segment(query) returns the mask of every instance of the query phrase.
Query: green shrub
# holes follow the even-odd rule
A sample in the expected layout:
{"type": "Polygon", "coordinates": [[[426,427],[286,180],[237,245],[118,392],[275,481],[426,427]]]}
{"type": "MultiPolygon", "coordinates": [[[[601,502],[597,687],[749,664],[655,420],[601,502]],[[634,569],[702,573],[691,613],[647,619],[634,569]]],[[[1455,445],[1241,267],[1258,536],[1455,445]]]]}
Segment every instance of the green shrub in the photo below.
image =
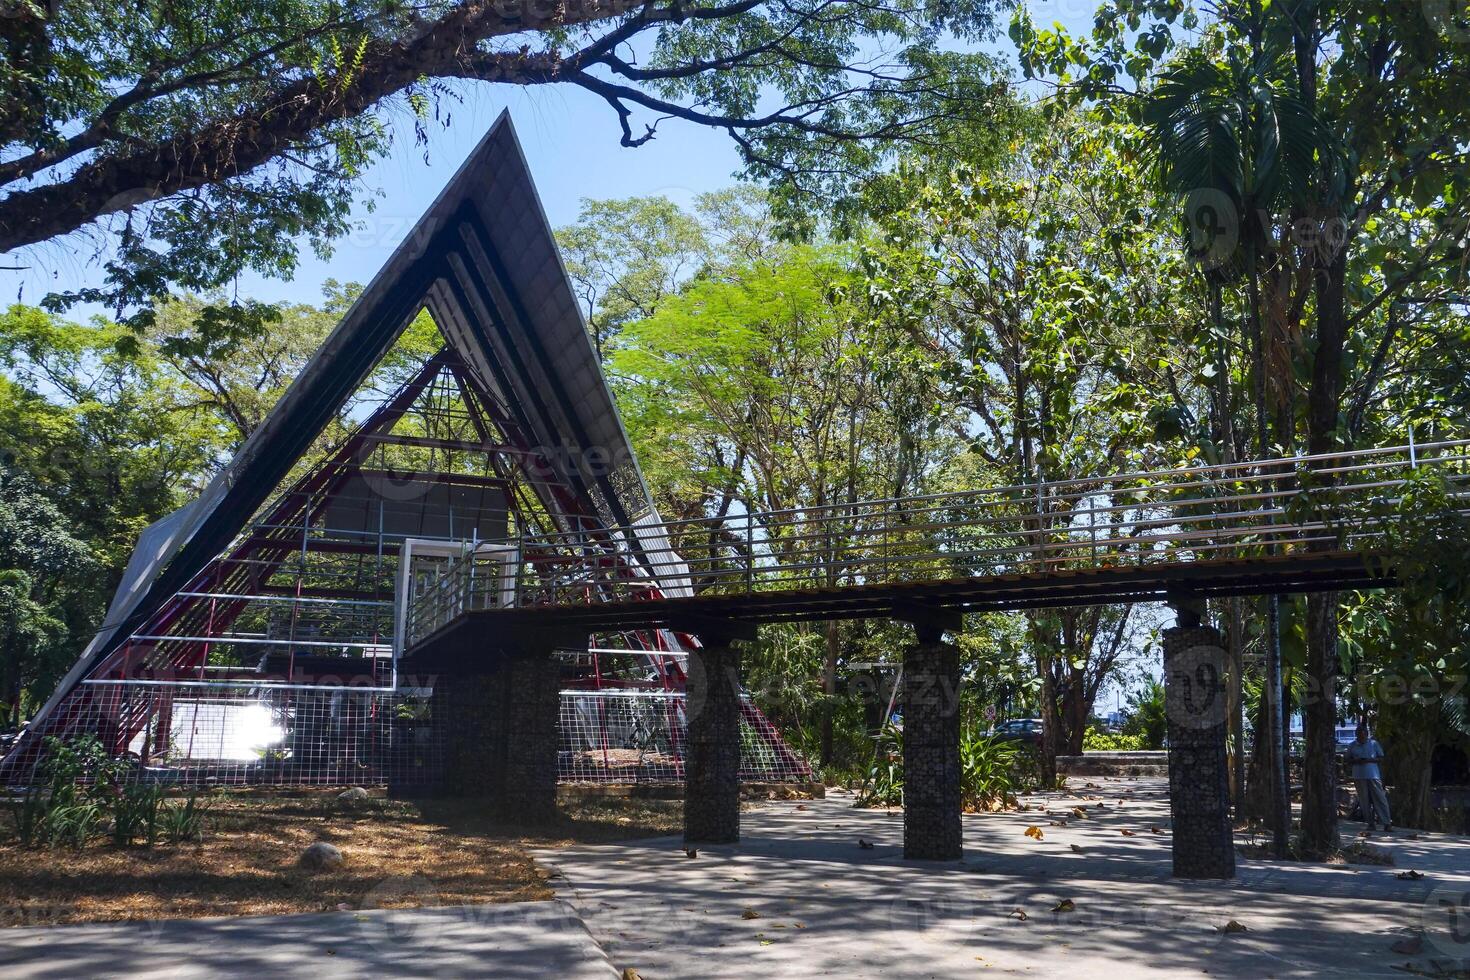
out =
{"type": "Polygon", "coordinates": [[[37,771],[45,782],[40,786],[33,786],[21,799],[11,802],[10,809],[15,838],[24,846],[82,846],[99,825],[105,810],[105,792],[115,784],[119,763],[109,758],[96,736],[87,734],[64,741],[51,736],[43,741],[43,755],[37,771]]]}
{"type": "Polygon", "coordinates": [[[96,798],[83,798],[76,801],[53,805],[47,815],[45,827],[45,842],[51,846],[68,846],[78,850],[84,847],[90,837],[100,830],[106,811],[104,803],[96,798]]]}
{"type": "Polygon", "coordinates": [[[171,802],[160,809],[158,815],[158,826],[169,842],[175,844],[186,841],[197,841],[203,837],[204,823],[207,811],[207,805],[200,802],[197,794],[192,794],[185,800],[171,802]]]}
{"type": "MultiPolygon", "coordinates": [[[[973,732],[964,732],[961,737],[960,752],[962,804],[967,808],[981,810],[1002,808],[1013,804],[1016,793],[1035,785],[1039,771],[1035,752],[1031,747],[1017,742],[1000,740],[973,732]]],[[[876,757],[858,794],[856,804],[863,807],[904,805],[904,778],[901,729],[889,724],[878,737],[876,757]]]]}
{"type": "Polygon", "coordinates": [[[886,806],[902,806],[903,799],[902,731],[890,722],[877,736],[875,757],[859,791],[856,804],[863,807],[886,806]]]}
{"type": "Polygon", "coordinates": [[[962,805],[978,810],[995,809],[1013,804],[1016,791],[1021,788],[1024,778],[1024,752],[1022,744],[966,732],[962,735],[960,748],[962,805]]]}
{"type": "Polygon", "coordinates": [[[106,831],[109,820],[113,844],[127,847],[140,840],[150,847],[163,835],[173,842],[198,839],[202,832],[204,809],[193,797],[178,803],[167,803],[163,788],[130,780],[131,768],[127,760],[110,758],[94,734],[67,739],[47,738],[43,744],[43,757],[37,772],[46,780],[9,804],[15,839],[23,846],[84,847],[89,839],[106,831]]]}
{"type": "Polygon", "coordinates": [[[1130,714],[1124,726],[1124,734],[1142,736],[1145,749],[1153,750],[1162,748],[1167,731],[1167,718],[1164,685],[1157,679],[1148,677],[1142,690],[1130,695],[1128,699],[1130,714]]]}
{"type": "Polygon", "coordinates": [[[1084,735],[1083,744],[1084,751],[1140,751],[1148,749],[1147,735],[1140,733],[1108,733],[1089,726],[1084,735]]]}
{"type": "Polygon", "coordinates": [[[129,846],[139,837],[143,838],[145,845],[152,846],[157,841],[159,811],[163,798],[163,792],[160,787],[137,783],[115,788],[111,796],[112,804],[112,833],[114,845],[129,846]]]}

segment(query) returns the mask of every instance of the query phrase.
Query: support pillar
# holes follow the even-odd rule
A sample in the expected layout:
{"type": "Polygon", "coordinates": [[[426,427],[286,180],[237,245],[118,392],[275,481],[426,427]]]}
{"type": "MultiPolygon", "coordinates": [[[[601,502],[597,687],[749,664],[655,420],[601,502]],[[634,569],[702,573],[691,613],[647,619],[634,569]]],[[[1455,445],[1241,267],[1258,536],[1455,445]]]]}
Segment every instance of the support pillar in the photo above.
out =
{"type": "Polygon", "coordinates": [[[449,796],[482,799],[528,821],[542,821],[555,816],[559,741],[560,670],[548,647],[536,647],[506,653],[489,660],[478,673],[441,674],[434,688],[431,715],[443,748],[442,792],[449,796]]]}
{"type": "Polygon", "coordinates": [[[740,691],[740,656],[731,639],[704,634],[700,637],[708,644],[689,653],[685,708],[687,725],[684,760],[686,784],[684,804],[684,839],[686,843],[727,844],[739,842],[740,691]]]}
{"type": "Polygon", "coordinates": [[[560,666],[547,649],[513,658],[508,662],[504,685],[506,730],[501,797],[516,816],[539,822],[555,818],[558,775],[560,695],[560,666]]]}
{"type": "Polygon", "coordinates": [[[905,859],[947,861],[961,859],[962,848],[959,735],[960,731],[959,695],[960,673],[958,648],[942,641],[942,630],[933,623],[916,623],[917,643],[905,652],[903,668],[904,855],[905,859]]]}
{"type": "Polygon", "coordinates": [[[1226,653],[1218,630],[1199,623],[1199,616],[1181,607],[1179,626],[1163,631],[1165,690],[1169,745],[1169,787],[1173,829],[1173,876],[1192,879],[1232,879],[1235,873],[1235,856],[1231,824],[1226,743],[1228,698],[1225,682],[1226,653]]]}

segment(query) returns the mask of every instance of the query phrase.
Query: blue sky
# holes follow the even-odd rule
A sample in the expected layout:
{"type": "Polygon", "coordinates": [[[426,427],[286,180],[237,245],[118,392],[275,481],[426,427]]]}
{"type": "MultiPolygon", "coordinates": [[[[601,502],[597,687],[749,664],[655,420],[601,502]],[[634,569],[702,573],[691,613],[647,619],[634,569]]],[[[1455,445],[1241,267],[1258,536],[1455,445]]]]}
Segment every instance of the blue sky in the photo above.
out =
{"type": "MultiPolygon", "coordinates": [[[[271,301],[317,302],[324,280],[367,282],[504,107],[509,107],[549,218],[555,227],[574,221],[581,199],[661,195],[683,205],[700,193],[731,185],[740,162],[726,134],[672,119],[661,124],[659,138],[635,150],[620,147],[618,119],[603,101],[573,86],[513,87],[466,83],[458,88],[464,102],[454,107],[450,128],[431,127],[428,147],[415,145],[406,123],[400,119],[393,153],[370,168],[363,183],[377,193],[375,211],[357,208],[358,230],[336,243],[334,255],[323,261],[305,247],[293,280],[285,281],[247,275],[238,285],[239,296],[271,301]]],[[[0,302],[37,302],[46,292],[99,284],[103,273],[86,240],[75,236],[26,253],[27,272],[0,271],[0,302]]],[[[1033,0],[1030,6],[1039,23],[1059,21],[1076,33],[1088,29],[1097,0],[1033,0]]],[[[79,320],[98,310],[80,307],[71,314],[79,320]]],[[[1009,54],[1010,42],[1003,37],[992,47],[1009,54]]]]}

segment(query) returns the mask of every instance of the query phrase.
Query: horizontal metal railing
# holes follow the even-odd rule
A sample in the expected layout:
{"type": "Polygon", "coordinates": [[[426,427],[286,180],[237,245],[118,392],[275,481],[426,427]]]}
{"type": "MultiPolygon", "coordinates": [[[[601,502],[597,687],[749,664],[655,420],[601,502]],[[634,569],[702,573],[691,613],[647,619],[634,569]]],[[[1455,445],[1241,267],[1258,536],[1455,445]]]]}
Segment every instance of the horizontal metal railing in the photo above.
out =
{"type": "MultiPolygon", "coordinates": [[[[703,595],[880,585],[1264,556],[1308,550],[1370,551],[1381,534],[1370,519],[1377,509],[1392,507],[1412,471],[1429,469],[1445,477],[1459,509],[1470,513],[1470,439],[1432,444],[1062,480],[992,489],[856,502],[632,527],[520,536],[502,543],[518,557],[511,603],[517,606],[563,606],[667,597],[672,583],[703,595]],[[648,544],[666,541],[667,550],[648,544]]],[[[415,598],[409,617],[410,644],[468,612],[506,604],[496,571],[467,558],[447,564],[440,578],[415,598]]]]}

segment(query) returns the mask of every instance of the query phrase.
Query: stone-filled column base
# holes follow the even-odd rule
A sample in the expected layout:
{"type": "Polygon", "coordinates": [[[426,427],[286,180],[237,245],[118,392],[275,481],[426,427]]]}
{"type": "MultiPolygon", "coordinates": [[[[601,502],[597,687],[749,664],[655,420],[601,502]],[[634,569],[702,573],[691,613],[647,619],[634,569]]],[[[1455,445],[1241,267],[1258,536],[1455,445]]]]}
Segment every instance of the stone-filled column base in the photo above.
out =
{"type": "Polygon", "coordinates": [[[684,805],[684,838],[686,843],[725,844],[739,842],[740,688],[740,653],[731,645],[713,643],[689,654],[686,688],[687,735],[684,751],[686,786],[684,805]]]}
{"type": "Polygon", "coordinates": [[[560,669],[548,651],[509,654],[489,665],[486,673],[441,675],[434,687],[431,718],[443,745],[442,793],[449,796],[482,799],[528,821],[543,821],[555,816],[559,741],[560,669]]]}
{"type": "Polygon", "coordinates": [[[1219,632],[1208,625],[1169,628],[1163,632],[1164,666],[1169,743],[1169,785],[1172,821],[1173,876],[1191,879],[1232,879],[1235,874],[1235,855],[1231,824],[1226,741],[1227,696],[1225,680],[1226,655],[1219,632]]]}
{"type": "Polygon", "coordinates": [[[905,652],[903,675],[904,857],[911,860],[957,861],[962,855],[958,695],[960,676],[958,649],[932,636],[921,635],[918,643],[905,652]]]}

